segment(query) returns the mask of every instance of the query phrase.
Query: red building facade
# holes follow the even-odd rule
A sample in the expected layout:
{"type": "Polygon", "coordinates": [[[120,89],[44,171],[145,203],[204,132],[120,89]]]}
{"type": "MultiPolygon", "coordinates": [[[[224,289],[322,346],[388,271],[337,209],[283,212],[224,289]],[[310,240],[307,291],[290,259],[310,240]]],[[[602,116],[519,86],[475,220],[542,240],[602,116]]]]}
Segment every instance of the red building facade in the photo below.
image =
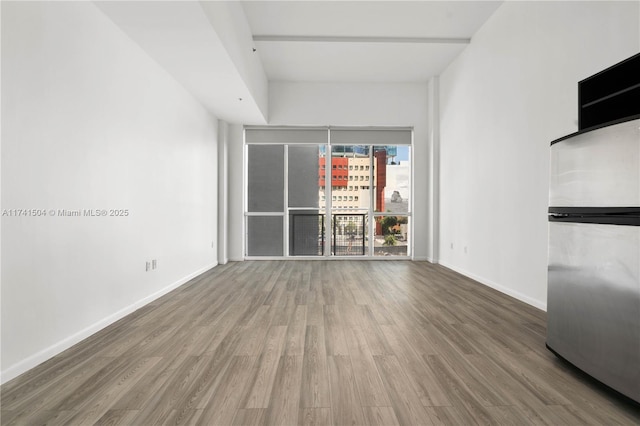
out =
{"type": "MultiPolygon", "coordinates": [[[[332,159],[331,182],[331,186],[346,187],[348,180],[348,158],[344,157],[335,157],[332,159]]],[[[319,187],[326,187],[326,157],[319,157],[319,187]]]]}

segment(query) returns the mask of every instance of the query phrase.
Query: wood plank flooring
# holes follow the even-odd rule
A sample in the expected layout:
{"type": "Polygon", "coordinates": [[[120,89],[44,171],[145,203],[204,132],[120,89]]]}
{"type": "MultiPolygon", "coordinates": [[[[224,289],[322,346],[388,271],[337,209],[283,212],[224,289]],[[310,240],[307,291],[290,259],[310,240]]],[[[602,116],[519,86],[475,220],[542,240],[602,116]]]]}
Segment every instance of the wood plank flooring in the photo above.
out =
{"type": "Polygon", "coordinates": [[[449,425],[496,424],[521,425],[640,424],[640,408],[607,391],[551,354],[545,347],[545,313],[434,264],[404,261],[250,261],[220,265],[1,387],[1,425],[77,424],[122,425],[188,424],[217,425],[449,425]]]}

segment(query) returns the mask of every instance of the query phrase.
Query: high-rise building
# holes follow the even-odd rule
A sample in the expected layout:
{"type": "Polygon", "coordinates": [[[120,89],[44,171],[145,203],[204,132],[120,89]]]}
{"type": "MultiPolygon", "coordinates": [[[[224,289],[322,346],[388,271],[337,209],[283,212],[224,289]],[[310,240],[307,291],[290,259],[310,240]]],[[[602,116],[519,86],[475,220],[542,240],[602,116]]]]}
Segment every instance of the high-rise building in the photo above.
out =
{"type": "MultiPolygon", "coordinates": [[[[371,170],[371,164],[369,156],[369,146],[334,146],[332,151],[331,170],[332,204],[334,209],[368,209],[370,204],[371,185],[375,190],[375,211],[384,211],[384,191],[386,180],[387,147],[374,148],[374,155],[373,170],[371,170]]],[[[320,194],[325,194],[327,167],[326,157],[322,151],[319,160],[319,180],[320,194]]],[[[324,205],[324,195],[320,195],[320,205],[324,205]]]]}

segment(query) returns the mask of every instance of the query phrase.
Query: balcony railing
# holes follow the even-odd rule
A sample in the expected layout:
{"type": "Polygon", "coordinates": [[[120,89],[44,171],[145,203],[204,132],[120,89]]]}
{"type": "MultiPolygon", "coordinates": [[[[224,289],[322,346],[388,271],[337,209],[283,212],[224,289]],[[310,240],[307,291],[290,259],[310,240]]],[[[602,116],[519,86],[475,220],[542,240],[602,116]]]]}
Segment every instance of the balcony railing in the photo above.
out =
{"type": "MultiPolygon", "coordinates": [[[[325,241],[325,214],[296,213],[290,215],[290,256],[323,256],[325,241]]],[[[366,228],[366,214],[337,214],[332,216],[332,225],[331,246],[332,254],[336,256],[365,256],[366,244],[365,232],[366,228]]]]}

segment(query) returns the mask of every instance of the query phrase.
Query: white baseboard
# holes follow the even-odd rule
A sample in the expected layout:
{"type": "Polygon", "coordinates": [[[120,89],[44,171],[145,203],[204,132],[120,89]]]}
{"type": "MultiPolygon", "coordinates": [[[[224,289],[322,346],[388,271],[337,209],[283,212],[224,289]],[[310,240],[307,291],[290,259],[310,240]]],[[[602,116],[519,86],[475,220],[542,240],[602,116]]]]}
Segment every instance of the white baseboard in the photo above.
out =
{"type": "Polygon", "coordinates": [[[414,261],[427,261],[431,263],[433,263],[433,260],[427,256],[415,256],[411,259],[414,261]]]}
{"type": "Polygon", "coordinates": [[[15,364],[0,372],[0,385],[7,382],[53,357],[106,327],[151,302],[186,283],[193,278],[209,270],[218,265],[218,263],[214,262],[184,277],[156,292],[120,310],[74,334],[15,364]]]}
{"type": "Polygon", "coordinates": [[[480,283],[503,293],[546,312],[547,308],[546,302],[543,302],[533,298],[514,290],[472,273],[441,260],[439,264],[468,277],[480,283]]]}

